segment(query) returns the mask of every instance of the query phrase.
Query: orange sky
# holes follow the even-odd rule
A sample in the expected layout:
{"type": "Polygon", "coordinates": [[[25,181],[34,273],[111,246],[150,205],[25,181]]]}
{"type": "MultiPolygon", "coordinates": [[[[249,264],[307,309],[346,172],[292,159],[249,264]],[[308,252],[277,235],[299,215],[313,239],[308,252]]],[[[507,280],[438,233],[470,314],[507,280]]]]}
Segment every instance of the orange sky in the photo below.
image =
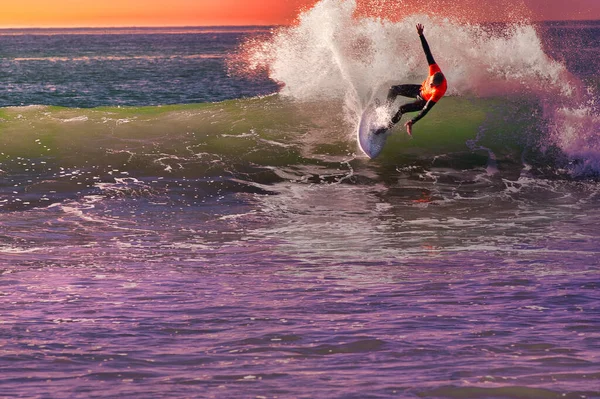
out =
{"type": "MultiPolygon", "coordinates": [[[[292,22],[299,9],[313,4],[318,0],[3,0],[0,12],[0,27],[86,27],[109,26],[190,26],[213,25],[265,25],[284,24],[292,22]]],[[[360,9],[373,9],[372,5],[392,7],[417,8],[429,7],[433,4],[449,5],[446,10],[456,10],[456,3],[464,3],[463,9],[473,13],[474,17],[479,18],[483,15],[497,15],[498,3],[525,4],[535,20],[580,19],[600,19],[600,0],[429,0],[425,1],[407,0],[357,0],[360,9]],[[489,12],[491,6],[496,9],[489,12]]],[[[520,14],[521,9],[514,7],[520,14]]]]}
{"type": "Polygon", "coordinates": [[[0,9],[0,27],[61,27],[68,26],[85,27],[108,26],[188,26],[211,25],[246,25],[251,24],[264,25],[290,23],[300,7],[311,0],[3,0],[0,9]]]}

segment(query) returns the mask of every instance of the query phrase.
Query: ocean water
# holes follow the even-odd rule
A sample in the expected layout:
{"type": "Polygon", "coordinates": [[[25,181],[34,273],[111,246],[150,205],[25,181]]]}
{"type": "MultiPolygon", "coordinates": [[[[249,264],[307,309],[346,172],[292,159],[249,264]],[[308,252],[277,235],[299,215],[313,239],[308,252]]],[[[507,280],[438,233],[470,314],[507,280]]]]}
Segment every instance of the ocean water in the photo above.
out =
{"type": "Polygon", "coordinates": [[[520,23],[503,25],[460,24],[426,15],[409,15],[395,22],[353,16],[353,1],[322,0],[292,27],[36,30],[0,30],[0,310],[0,398],[600,398],[600,211],[599,22],[520,23]],[[391,84],[422,81],[427,66],[413,25],[424,22],[428,41],[450,84],[449,94],[415,127],[413,140],[397,127],[380,157],[369,161],[358,148],[355,137],[359,114],[372,97],[391,84]]]}

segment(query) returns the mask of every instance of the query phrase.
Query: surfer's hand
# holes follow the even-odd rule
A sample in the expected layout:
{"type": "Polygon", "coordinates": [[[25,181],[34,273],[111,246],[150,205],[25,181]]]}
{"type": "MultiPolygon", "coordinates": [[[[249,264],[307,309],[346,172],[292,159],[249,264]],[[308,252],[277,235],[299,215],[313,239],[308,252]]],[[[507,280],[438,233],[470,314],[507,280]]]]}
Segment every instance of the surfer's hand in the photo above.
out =
{"type": "Polygon", "coordinates": [[[424,26],[420,23],[416,25],[417,32],[420,36],[423,35],[424,26]]]}
{"type": "Polygon", "coordinates": [[[405,125],[407,132],[409,136],[412,136],[412,129],[413,121],[411,120],[409,120],[405,125]]]}

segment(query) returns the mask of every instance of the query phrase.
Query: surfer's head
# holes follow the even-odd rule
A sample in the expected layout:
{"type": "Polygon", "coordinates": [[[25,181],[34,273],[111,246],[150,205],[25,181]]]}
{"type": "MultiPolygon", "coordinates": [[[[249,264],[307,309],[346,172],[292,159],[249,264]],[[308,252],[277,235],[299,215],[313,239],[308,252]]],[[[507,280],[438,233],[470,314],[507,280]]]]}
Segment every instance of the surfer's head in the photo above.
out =
{"type": "Polygon", "coordinates": [[[432,80],[431,81],[431,86],[440,86],[443,82],[445,78],[442,72],[436,72],[433,76],[432,80]]]}

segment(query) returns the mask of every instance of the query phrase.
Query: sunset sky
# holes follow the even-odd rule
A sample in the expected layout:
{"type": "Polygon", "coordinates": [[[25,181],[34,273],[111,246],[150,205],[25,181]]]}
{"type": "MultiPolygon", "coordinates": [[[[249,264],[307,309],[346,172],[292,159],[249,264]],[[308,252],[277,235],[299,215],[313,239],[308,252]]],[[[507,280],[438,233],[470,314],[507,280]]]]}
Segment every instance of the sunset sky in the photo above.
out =
{"type": "MultiPolygon", "coordinates": [[[[214,25],[264,25],[287,24],[292,22],[300,9],[312,6],[318,0],[104,0],[100,1],[84,0],[4,0],[0,16],[0,28],[23,27],[87,27],[110,26],[191,26],[214,25]]],[[[589,19],[600,19],[600,0],[501,0],[505,3],[524,4],[536,20],[589,19]]],[[[386,4],[395,6],[413,3],[420,5],[443,4],[453,8],[462,1],[467,9],[474,0],[439,0],[427,1],[405,0],[356,0],[360,3],[386,4]]],[[[486,4],[496,7],[499,0],[475,0],[480,15],[485,15],[486,4]]]]}

